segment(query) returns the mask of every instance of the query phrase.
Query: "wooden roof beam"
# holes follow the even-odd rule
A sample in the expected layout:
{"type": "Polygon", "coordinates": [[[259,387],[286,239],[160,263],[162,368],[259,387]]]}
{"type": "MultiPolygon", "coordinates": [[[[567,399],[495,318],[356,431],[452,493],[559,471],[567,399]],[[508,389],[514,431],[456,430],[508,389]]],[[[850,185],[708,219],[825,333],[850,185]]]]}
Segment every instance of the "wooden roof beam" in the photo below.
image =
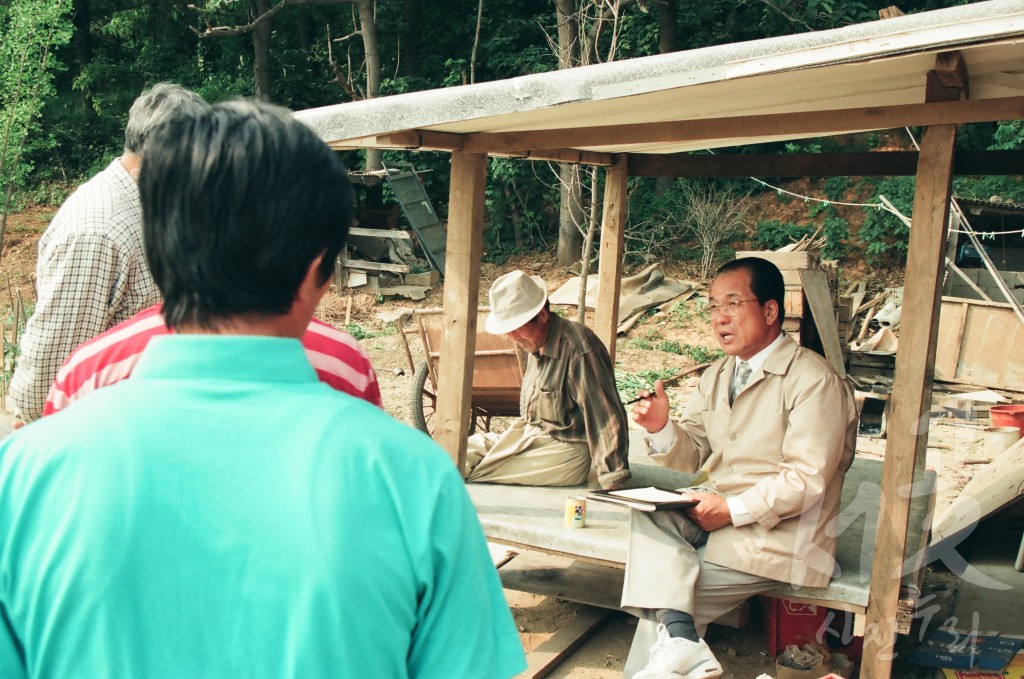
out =
{"type": "MultiPolygon", "coordinates": [[[[916,174],[919,154],[915,151],[890,151],[888,152],[769,154],[629,154],[629,175],[636,176],[719,178],[743,177],[912,176],[916,174]]],[[[1024,175],[1024,151],[957,151],[954,160],[954,175],[959,176],[995,176],[1024,175]]]]}
{"type": "Polygon", "coordinates": [[[549,161],[573,164],[609,167],[615,163],[615,154],[583,151],[572,149],[538,149],[536,150],[503,152],[488,154],[494,157],[504,157],[535,161],[549,161]]]}
{"type": "Polygon", "coordinates": [[[463,150],[469,152],[503,153],[527,149],[576,148],[597,148],[621,145],[684,142],[764,136],[798,136],[807,137],[906,127],[1024,119],[1024,96],[994,99],[938,102],[797,113],[785,113],[676,121],[497,133],[474,133],[466,135],[463,150]]]}
{"type": "Polygon", "coordinates": [[[969,86],[966,62],[960,50],[937,54],[934,72],[944,88],[953,88],[961,90],[957,99],[969,99],[969,86]]]}
{"type": "MultiPolygon", "coordinates": [[[[450,152],[463,150],[466,135],[415,129],[375,136],[372,146],[379,148],[397,148],[409,150],[444,151],[450,152]]],[[[562,148],[524,150],[514,149],[491,155],[541,161],[548,161],[601,166],[610,166],[615,162],[611,153],[599,153],[562,148]]]]}
{"type": "Polygon", "coordinates": [[[373,148],[402,148],[408,150],[459,151],[463,150],[465,135],[425,130],[412,129],[375,136],[373,148]]]}

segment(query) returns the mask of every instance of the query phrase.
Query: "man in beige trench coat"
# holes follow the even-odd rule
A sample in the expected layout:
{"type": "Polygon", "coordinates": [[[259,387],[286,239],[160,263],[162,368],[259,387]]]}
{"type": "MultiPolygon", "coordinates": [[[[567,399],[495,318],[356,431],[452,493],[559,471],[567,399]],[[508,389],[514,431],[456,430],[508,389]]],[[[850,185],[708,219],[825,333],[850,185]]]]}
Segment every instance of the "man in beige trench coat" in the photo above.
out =
{"type": "Polygon", "coordinates": [[[625,676],[630,676],[643,640],[655,638],[644,667],[632,679],[711,679],[722,675],[722,667],[701,637],[710,622],[740,605],[747,598],[783,583],[812,587],[826,586],[834,571],[835,538],[825,528],[838,512],[843,479],[853,457],[856,434],[856,409],[848,386],[820,355],[799,346],[781,331],[784,282],[777,266],[761,258],[743,258],[724,264],[711,284],[709,295],[712,329],[726,356],[707,369],[680,422],[670,422],[667,396],[661,383],[634,408],[633,419],[646,430],[650,457],[669,468],[698,473],[697,506],[682,512],[632,512],[630,542],[622,606],[642,616],[625,676]]]}

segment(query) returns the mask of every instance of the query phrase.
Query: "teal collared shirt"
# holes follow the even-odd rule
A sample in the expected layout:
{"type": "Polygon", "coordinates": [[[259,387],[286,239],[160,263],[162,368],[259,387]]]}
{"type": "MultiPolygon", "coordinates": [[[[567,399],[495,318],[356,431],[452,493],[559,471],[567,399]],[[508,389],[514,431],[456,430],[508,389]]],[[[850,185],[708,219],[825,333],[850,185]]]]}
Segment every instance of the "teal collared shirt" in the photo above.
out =
{"type": "Polygon", "coordinates": [[[95,393],[3,440],[0,454],[0,677],[508,677],[525,668],[521,646],[464,484],[447,455],[426,436],[392,419],[376,407],[319,383],[297,339],[180,335],[154,338],[129,379],[95,393]]]}

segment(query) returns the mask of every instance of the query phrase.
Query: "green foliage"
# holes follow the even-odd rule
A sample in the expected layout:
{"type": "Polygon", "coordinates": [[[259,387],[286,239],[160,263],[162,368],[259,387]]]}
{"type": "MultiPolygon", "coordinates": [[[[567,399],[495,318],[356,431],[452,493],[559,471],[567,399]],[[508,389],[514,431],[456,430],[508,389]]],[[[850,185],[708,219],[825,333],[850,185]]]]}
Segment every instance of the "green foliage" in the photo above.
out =
{"type": "Polygon", "coordinates": [[[663,337],[663,333],[659,330],[655,328],[650,328],[645,330],[641,333],[641,337],[646,340],[652,342],[659,340],[663,337]]]}
{"type": "Polygon", "coordinates": [[[372,337],[373,335],[365,330],[359,324],[351,324],[343,326],[343,328],[357,340],[363,340],[372,337]]]}
{"type": "MultiPolygon", "coordinates": [[[[874,265],[902,263],[906,256],[909,234],[909,229],[898,217],[885,210],[877,209],[867,211],[865,220],[858,233],[858,238],[865,246],[865,257],[867,262],[874,265]]],[[[914,177],[890,177],[882,180],[874,187],[869,200],[864,202],[877,202],[880,196],[884,196],[903,214],[909,216],[912,212],[915,181],[914,177]]]]}
{"type": "Polygon", "coordinates": [[[720,348],[711,348],[700,345],[693,345],[687,344],[682,347],[682,352],[692,360],[701,364],[710,362],[718,359],[724,356],[724,351],[720,348]]]}
{"type": "Polygon", "coordinates": [[[683,354],[683,348],[677,341],[671,340],[666,340],[659,343],[656,347],[657,350],[674,354],[683,354]]]}
{"type": "Polygon", "coordinates": [[[784,147],[787,153],[822,153],[822,145],[815,141],[805,141],[801,142],[789,142],[785,143],[784,147]]]}
{"type": "Polygon", "coordinates": [[[992,150],[1018,150],[1024,147],[1024,121],[1018,120],[1011,121],[1003,121],[999,123],[993,137],[993,142],[989,148],[992,150]]]}
{"type": "Polygon", "coordinates": [[[989,176],[987,177],[955,177],[953,181],[954,194],[961,197],[987,201],[994,196],[998,196],[1002,202],[1024,203],[1024,184],[1018,177],[1004,176],[989,176]]]}
{"type": "Polygon", "coordinates": [[[849,236],[849,228],[847,220],[838,215],[833,206],[822,222],[822,233],[825,239],[825,244],[822,249],[822,258],[827,259],[838,259],[844,256],[848,251],[847,240],[849,236]]]}
{"type": "Polygon", "coordinates": [[[546,238],[557,238],[557,222],[558,191],[554,186],[545,184],[537,178],[538,168],[531,163],[502,158],[493,158],[489,160],[488,181],[485,196],[486,221],[484,234],[486,247],[489,257],[503,257],[509,254],[533,249],[546,242],[546,238]]]}
{"type": "Polygon", "coordinates": [[[62,68],[56,52],[70,39],[72,33],[69,16],[71,0],[12,0],[0,9],[0,214],[6,215],[10,206],[10,191],[26,186],[27,178],[34,168],[34,155],[54,146],[54,139],[41,116],[46,103],[55,93],[53,82],[55,72],[62,68]]]}
{"type": "Polygon", "coordinates": [[[17,359],[20,354],[20,342],[27,319],[33,314],[35,303],[27,303],[20,314],[11,306],[6,306],[3,321],[4,333],[0,334],[0,344],[2,344],[2,357],[0,357],[0,373],[2,373],[2,382],[0,388],[6,389],[17,365],[17,359]],[[18,342],[10,342],[7,337],[18,337],[18,342]]]}
{"type": "Polygon", "coordinates": [[[691,325],[698,321],[702,323],[706,323],[710,322],[710,313],[708,303],[702,299],[682,301],[673,304],[668,310],[672,326],[677,328],[691,325]]]}
{"type": "Polygon", "coordinates": [[[631,348],[643,350],[648,350],[652,347],[651,343],[645,340],[641,339],[632,339],[629,344],[631,348]]]}
{"type": "Polygon", "coordinates": [[[676,374],[674,369],[669,368],[665,369],[641,371],[634,373],[616,370],[615,375],[617,390],[623,402],[627,402],[637,398],[640,390],[653,391],[655,381],[659,379],[668,379],[676,374]]]}
{"type": "Polygon", "coordinates": [[[814,226],[802,226],[789,222],[783,222],[776,220],[762,220],[757,223],[753,237],[753,241],[757,249],[775,250],[788,244],[798,241],[805,236],[811,235],[814,230],[814,226]]]}

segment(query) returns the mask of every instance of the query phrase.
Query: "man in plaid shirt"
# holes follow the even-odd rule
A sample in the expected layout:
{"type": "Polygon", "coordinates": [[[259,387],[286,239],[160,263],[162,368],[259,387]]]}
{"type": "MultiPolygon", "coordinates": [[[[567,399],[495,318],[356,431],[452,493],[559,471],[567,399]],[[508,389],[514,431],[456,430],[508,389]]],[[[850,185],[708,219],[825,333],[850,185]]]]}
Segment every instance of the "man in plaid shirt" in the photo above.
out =
{"type": "Polygon", "coordinates": [[[196,113],[210,108],[200,96],[180,86],[162,83],[143,93],[132,105],[126,127],[124,153],[76,191],[63,204],[40,239],[36,273],[37,301],[34,313],[29,319],[21,343],[21,353],[9,389],[17,418],[26,422],[40,418],[49,390],[61,365],[75,347],[159,301],[159,294],[144,259],[142,241],[142,216],[137,183],[143,144],[149,132],[173,115],[196,113]]]}

